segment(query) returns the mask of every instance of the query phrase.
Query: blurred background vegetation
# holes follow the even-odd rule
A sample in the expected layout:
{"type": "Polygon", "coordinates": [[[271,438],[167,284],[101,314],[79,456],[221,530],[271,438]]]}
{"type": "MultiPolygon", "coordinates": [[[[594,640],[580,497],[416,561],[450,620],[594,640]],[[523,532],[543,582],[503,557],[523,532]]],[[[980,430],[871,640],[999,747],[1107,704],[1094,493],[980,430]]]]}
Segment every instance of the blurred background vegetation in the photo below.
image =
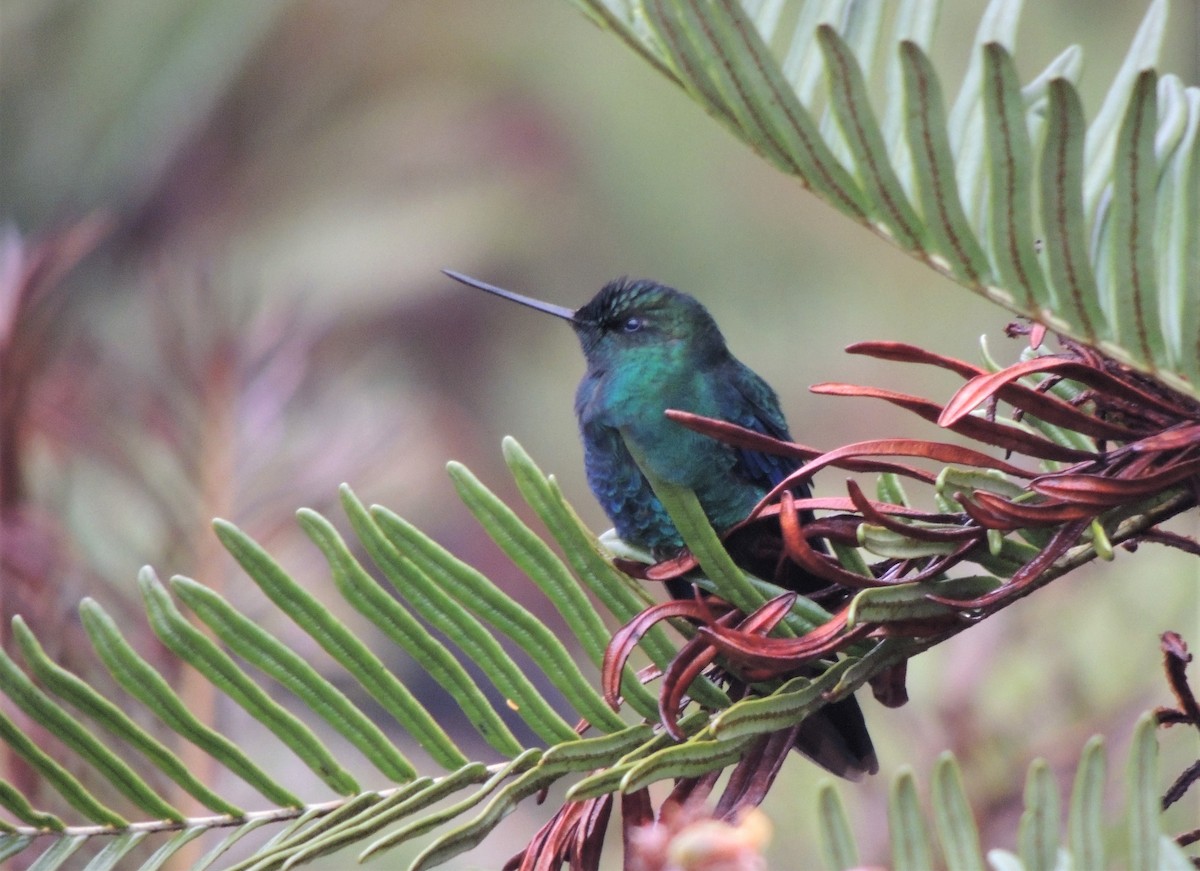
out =
{"type": "MultiPolygon", "coordinates": [[[[713,310],[734,351],[777,388],[797,439],[821,447],[890,435],[932,435],[930,428],[882,405],[810,396],[807,385],[826,380],[877,384],[944,400],[957,384],[948,374],[894,368],[841,353],[854,340],[897,339],[975,361],[983,332],[998,359],[1013,360],[1020,346],[1002,337],[1006,314],[934,274],[833,212],[761,162],[646,66],[561,0],[406,2],[311,0],[0,0],[0,397],[4,397],[2,632],[17,612],[72,666],[92,676],[74,607],[90,594],[140,626],[134,574],[146,562],[218,586],[244,610],[277,619],[215,543],[207,520],[224,515],[256,537],[326,601],[337,603],[318,555],[290,519],[301,504],[337,515],[336,484],[348,480],[364,498],[393,508],[522,597],[519,574],[473,526],[441,471],[446,459],[463,460],[505,497],[514,497],[499,455],[499,438],[511,433],[552,473],[598,532],[607,525],[586,488],[571,406],[582,357],[564,326],[463,289],[438,273],[444,265],[572,307],[617,274],[651,276],[696,294],[713,310]],[[78,266],[18,306],[13,289],[39,256],[64,269],[87,250],[78,266]]],[[[1159,666],[1158,633],[1173,628],[1200,646],[1196,559],[1148,546],[1064,580],[911,664],[909,706],[892,712],[865,702],[884,770],[873,782],[843,789],[866,843],[883,842],[885,778],[904,762],[924,773],[943,748],[959,753],[988,844],[1012,846],[1024,767],[1040,754],[1067,778],[1086,736],[1107,733],[1120,755],[1138,711],[1169,701],[1159,666]]],[[[1092,113],[1145,8],[1118,0],[1078,4],[1060,0],[1027,10],[1016,60],[1028,77],[1070,41],[1085,47],[1084,96],[1092,113]]],[[[796,759],[767,802],[780,867],[807,867],[817,770],[796,759]]],[[[1200,2],[1176,2],[1163,69],[1200,81],[1200,2]]],[[[982,3],[947,4],[934,53],[949,80],[963,67],[982,3]]],[[[495,867],[520,846],[546,814],[528,806],[458,867],[495,867]]],[[[251,728],[200,690],[191,701],[227,731],[251,728]]],[[[1188,757],[1167,735],[1165,769],[1172,777],[1188,757]]],[[[420,689],[420,667],[400,658],[392,665],[420,689]]],[[[298,632],[272,622],[271,629],[302,646],[298,632]]]]}

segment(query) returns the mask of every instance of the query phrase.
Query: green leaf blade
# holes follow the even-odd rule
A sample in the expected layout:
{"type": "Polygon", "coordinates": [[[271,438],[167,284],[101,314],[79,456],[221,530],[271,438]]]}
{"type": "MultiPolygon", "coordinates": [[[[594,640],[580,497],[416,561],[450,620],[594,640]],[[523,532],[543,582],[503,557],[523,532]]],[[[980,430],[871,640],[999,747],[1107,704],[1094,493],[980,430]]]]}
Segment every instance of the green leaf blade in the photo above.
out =
{"type": "Polygon", "coordinates": [[[385,576],[420,615],[459,647],[469,659],[480,667],[517,713],[539,738],[549,744],[577,738],[572,726],[555,712],[499,643],[478,619],[452,598],[424,569],[434,567],[433,556],[423,556],[420,548],[407,548],[403,535],[408,534],[424,540],[424,536],[408,527],[404,521],[384,509],[367,510],[348,487],[342,486],[342,504],[358,537],[385,576]],[[385,532],[385,526],[396,525],[390,536],[385,532]]]}
{"type": "Polygon", "coordinates": [[[272,699],[239,668],[234,661],[206,636],[190,624],[170,599],[169,593],[148,566],[140,572],[138,579],[147,613],[156,635],[178,657],[191,665],[290,748],[326,785],[340,794],[348,795],[358,791],[358,784],[303,722],[272,699]]]}
{"type": "Polygon", "coordinates": [[[30,670],[48,691],[80,710],[112,734],[116,735],[136,749],[164,774],[204,806],[215,812],[233,817],[242,816],[243,810],[222,798],[197,779],[182,760],[163,744],[143,729],[113,703],[102,696],[77,676],[52,662],[23,619],[18,616],[13,621],[14,637],[30,670]]]}
{"type": "Polygon", "coordinates": [[[1154,147],[1157,113],[1157,86],[1155,72],[1147,71],[1138,76],[1124,120],[1118,132],[1114,159],[1113,196],[1110,222],[1108,287],[1104,290],[1109,306],[1115,341],[1142,366],[1151,368],[1166,357],[1158,300],[1154,240],[1158,170],[1154,147]]]}
{"type": "Polygon", "coordinates": [[[303,803],[297,797],[277,783],[252,761],[240,748],[195,717],[158,671],[136,653],[119,631],[113,618],[94,600],[84,599],[79,608],[85,630],[105,666],[121,686],[151,711],[171,729],[205,751],[269,800],[280,806],[299,806],[303,803]]]}
{"type": "Polygon", "coordinates": [[[933,806],[935,826],[941,843],[947,867],[962,871],[985,871],[976,825],[963,786],[960,769],[951,753],[942,753],[935,766],[933,785],[933,806]]]}
{"type": "Polygon", "coordinates": [[[311,710],[335,728],[386,776],[395,781],[406,781],[416,776],[416,770],[377,726],[303,658],[237,610],[219,594],[193,580],[175,575],[170,581],[171,590],[234,652],[289,690],[311,710]]]}
{"type": "Polygon", "coordinates": [[[1062,78],[1049,82],[1046,132],[1040,161],[1039,200],[1051,292],[1050,309],[1067,321],[1067,329],[1092,341],[1108,332],[1107,319],[1100,305],[1098,289],[1087,242],[1087,222],[1083,206],[1084,134],[1086,127],[1081,100],[1072,84],[1062,78]]]}
{"type": "Polygon", "coordinates": [[[895,871],[922,871],[934,867],[933,852],[927,827],[922,813],[914,775],[907,765],[898,772],[889,791],[888,822],[892,845],[892,860],[895,871]]]}
{"type": "Polygon", "coordinates": [[[1072,789],[1067,828],[1069,849],[1079,868],[1106,868],[1105,841],[1105,825],[1103,814],[1105,770],[1104,740],[1094,735],[1086,744],[1082,753],[1072,789]]]}
{"type": "Polygon", "coordinates": [[[518,755],[523,749],[511,731],[489,703],[479,688],[445,645],[436,639],[399,603],[371,578],[353,556],[332,524],[316,512],[303,509],[297,515],[301,527],[322,552],[329,564],[338,589],[358,612],[372,621],[385,635],[422,665],[425,671],[453,697],[476,730],[492,747],[507,757],[518,755]]]}
{"type": "Polygon", "coordinates": [[[161,797],[123,760],[101,743],[76,720],[36,686],[4,651],[0,648],[0,690],[35,722],[39,724],[85,761],[123,796],[143,811],[156,819],[182,820],[182,813],[161,797]]]}
{"type": "Polygon", "coordinates": [[[903,42],[899,48],[905,87],[906,136],[915,167],[918,201],[935,250],[945,261],[944,269],[973,288],[980,288],[989,276],[986,258],[962,207],[955,175],[955,161],[947,132],[941,87],[932,64],[922,50],[913,42],[903,42]]]}
{"type": "Polygon", "coordinates": [[[867,192],[873,220],[905,250],[925,249],[924,229],[889,159],[881,130],[872,111],[863,72],[850,48],[831,26],[823,25],[816,32],[824,55],[831,96],[831,105],[857,169],[860,183],[867,192]]]}
{"type": "Polygon", "coordinates": [[[218,538],[269,598],[341,665],[440,765],[448,770],[459,769],[469,761],[427,710],[386,667],[381,660],[321,603],[294,581],[263,548],[231,524],[217,519],[214,525],[218,538]]]}
{"type": "Polygon", "coordinates": [[[1000,279],[1008,290],[1023,294],[1018,303],[1030,317],[1039,318],[1041,309],[1049,303],[1049,295],[1036,254],[1031,189],[1034,175],[1032,149],[1026,127],[1022,94],[1012,58],[1000,43],[992,42],[983,46],[983,79],[984,132],[989,156],[991,208],[988,223],[992,262],[1000,279]]]}

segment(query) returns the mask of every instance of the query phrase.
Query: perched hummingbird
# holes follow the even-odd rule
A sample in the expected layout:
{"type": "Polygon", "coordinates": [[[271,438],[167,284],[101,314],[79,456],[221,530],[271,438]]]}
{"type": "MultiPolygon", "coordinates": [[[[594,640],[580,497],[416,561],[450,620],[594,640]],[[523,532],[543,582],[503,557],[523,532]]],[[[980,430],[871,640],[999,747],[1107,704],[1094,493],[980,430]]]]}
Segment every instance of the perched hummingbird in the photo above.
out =
{"type": "MultiPolygon", "coordinates": [[[[669,408],[724,420],[785,440],[791,439],[775,391],[759,376],[733,356],[709,311],[692,296],[650,280],[621,278],[606,284],[586,305],[574,310],[512,292],[450,270],[443,271],[454,280],[569,321],[581,344],[588,366],[575,395],[575,410],[583,443],[587,482],[622,539],[665,559],[683,548],[683,540],[630,452],[631,447],[656,477],[693,490],[713,527],[723,532],[745,518],[765,494],[795,469],[785,458],[728,445],[687,429],[664,416],[669,408]]],[[[826,706],[802,725],[796,748],[833,773],[854,779],[879,767],[858,704],[851,698],[826,706]]],[[[827,585],[807,575],[779,582],[807,594],[827,585]]],[[[730,551],[744,569],[771,579],[775,566],[747,565],[733,546],[730,551]]],[[[668,588],[676,598],[689,594],[691,586],[668,588]]],[[[807,488],[796,487],[797,496],[808,496],[807,488]]]]}

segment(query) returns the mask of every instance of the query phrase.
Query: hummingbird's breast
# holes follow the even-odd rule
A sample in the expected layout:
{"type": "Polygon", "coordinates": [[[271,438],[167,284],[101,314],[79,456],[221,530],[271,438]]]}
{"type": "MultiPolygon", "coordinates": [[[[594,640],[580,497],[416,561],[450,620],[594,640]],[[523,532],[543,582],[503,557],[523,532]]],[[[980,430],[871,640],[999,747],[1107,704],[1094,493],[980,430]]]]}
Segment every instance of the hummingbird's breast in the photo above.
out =
{"type": "Polygon", "coordinates": [[[740,479],[734,472],[736,459],[733,449],[710,438],[697,434],[666,418],[664,412],[670,408],[721,418],[720,381],[703,370],[659,365],[588,371],[576,394],[576,410],[583,442],[589,486],[623,539],[658,551],[682,547],[682,540],[633,457],[634,452],[657,478],[694,490],[714,526],[726,528],[744,517],[765,491],[740,479]]]}

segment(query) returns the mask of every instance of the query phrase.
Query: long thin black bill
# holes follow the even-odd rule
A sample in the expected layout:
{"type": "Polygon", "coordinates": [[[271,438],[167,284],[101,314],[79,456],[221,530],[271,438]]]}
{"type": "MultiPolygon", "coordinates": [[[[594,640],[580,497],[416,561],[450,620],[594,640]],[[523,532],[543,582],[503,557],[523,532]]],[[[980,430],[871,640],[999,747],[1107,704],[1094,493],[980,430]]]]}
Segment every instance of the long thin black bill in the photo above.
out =
{"type": "Polygon", "coordinates": [[[573,322],[575,315],[574,310],[542,301],[501,288],[449,269],[442,269],[443,273],[449,277],[461,283],[543,312],[568,320],[573,322]]]}

